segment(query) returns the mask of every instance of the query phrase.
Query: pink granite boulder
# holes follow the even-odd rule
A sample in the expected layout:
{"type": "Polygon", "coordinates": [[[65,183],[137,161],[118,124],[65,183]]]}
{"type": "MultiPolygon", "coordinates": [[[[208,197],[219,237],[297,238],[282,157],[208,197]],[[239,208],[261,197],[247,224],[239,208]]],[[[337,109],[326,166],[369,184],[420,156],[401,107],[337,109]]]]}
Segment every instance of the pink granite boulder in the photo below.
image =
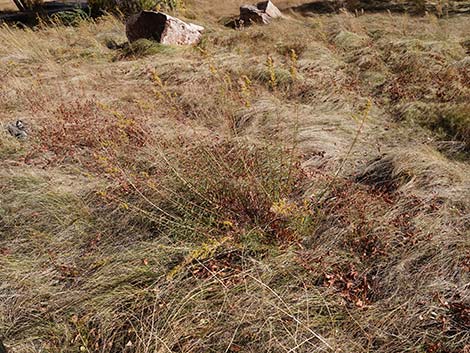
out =
{"type": "Polygon", "coordinates": [[[165,13],[152,11],[141,11],[140,13],[130,16],[126,23],[126,34],[129,42],[133,42],[139,39],[147,39],[156,41],[162,44],[175,45],[193,45],[200,42],[204,28],[200,26],[182,21],[165,13]]]}

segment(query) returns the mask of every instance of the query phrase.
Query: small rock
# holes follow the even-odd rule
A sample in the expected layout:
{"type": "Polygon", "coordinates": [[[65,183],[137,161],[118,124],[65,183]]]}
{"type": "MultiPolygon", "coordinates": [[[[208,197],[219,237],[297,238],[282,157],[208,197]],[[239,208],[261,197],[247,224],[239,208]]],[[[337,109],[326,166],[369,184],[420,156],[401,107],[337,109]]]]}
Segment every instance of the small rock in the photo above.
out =
{"type": "Polygon", "coordinates": [[[247,25],[253,23],[264,24],[268,24],[274,19],[282,17],[282,14],[278,8],[270,1],[264,1],[254,5],[244,5],[240,7],[240,16],[239,20],[243,25],[247,25]]]}
{"type": "Polygon", "coordinates": [[[195,24],[187,23],[164,13],[152,11],[142,11],[139,13],[129,17],[126,23],[126,34],[129,42],[133,42],[139,39],[148,39],[156,41],[162,44],[175,45],[190,45],[197,44],[201,39],[204,28],[195,24]]]}
{"type": "Polygon", "coordinates": [[[11,135],[19,139],[25,139],[27,138],[27,134],[26,129],[24,123],[20,120],[18,120],[14,123],[10,123],[6,125],[7,130],[10,134],[11,135]]]}

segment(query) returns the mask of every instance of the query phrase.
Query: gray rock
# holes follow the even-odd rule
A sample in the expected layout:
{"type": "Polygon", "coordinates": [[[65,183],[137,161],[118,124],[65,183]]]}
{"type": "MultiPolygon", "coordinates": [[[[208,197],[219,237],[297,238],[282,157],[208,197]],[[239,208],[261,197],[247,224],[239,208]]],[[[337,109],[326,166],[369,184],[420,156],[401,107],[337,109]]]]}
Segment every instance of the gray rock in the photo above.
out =
{"type": "Polygon", "coordinates": [[[254,5],[244,5],[240,7],[240,16],[239,20],[245,25],[253,23],[264,24],[268,24],[274,19],[282,17],[282,14],[278,8],[270,1],[264,1],[254,5]]]}
{"type": "Polygon", "coordinates": [[[139,13],[129,17],[126,23],[126,34],[129,42],[133,42],[139,39],[147,39],[156,41],[162,44],[175,45],[190,45],[197,44],[201,39],[204,28],[195,24],[187,23],[161,12],[149,11],[142,11],[139,13]]]}
{"type": "Polygon", "coordinates": [[[7,130],[10,134],[11,135],[19,139],[26,139],[28,135],[27,134],[26,129],[24,123],[20,120],[18,120],[14,123],[10,123],[6,125],[7,130]]]}

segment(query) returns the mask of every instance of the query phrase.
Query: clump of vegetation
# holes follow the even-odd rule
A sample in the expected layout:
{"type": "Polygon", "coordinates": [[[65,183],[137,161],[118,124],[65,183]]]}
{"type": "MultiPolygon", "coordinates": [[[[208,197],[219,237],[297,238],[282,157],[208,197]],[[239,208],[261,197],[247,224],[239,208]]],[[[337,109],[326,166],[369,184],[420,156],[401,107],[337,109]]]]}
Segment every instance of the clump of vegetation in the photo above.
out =
{"type": "Polygon", "coordinates": [[[136,59],[161,53],[170,53],[176,49],[147,39],[140,39],[136,41],[131,43],[126,43],[120,46],[114,46],[121,51],[115,56],[115,60],[130,58],[136,59]]]}
{"type": "Polygon", "coordinates": [[[125,0],[121,1],[113,0],[90,0],[89,3],[91,9],[96,12],[102,12],[106,11],[111,12],[127,14],[131,14],[136,13],[143,10],[157,10],[161,9],[163,10],[178,11],[184,9],[184,2],[181,0],[125,0]]]}
{"type": "MultiPolygon", "coordinates": [[[[279,244],[288,243],[304,236],[296,223],[298,217],[305,217],[302,227],[308,228],[309,211],[305,210],[305,215],[296,215],[294,219],[290,217],[296,210],[300,211],[304,201],[298,199],[306,178],[295,153],[272,146],[246,146],[229,142],[212,145],[186,142],[182,150],[169,153],[168,149],[156,153],[151,171],[143,172],[134,177],[129,177],[128,186],[124,188],[125,196],[116,196],[119,203],[123,202],[129,207],[151,216],[148,221],[162,220],[152,227],[164,229],[169,221],[176,238],[205,240],[210,233],[210,238],[219,239],[231,234],[235,241],[252,237],[266,244],[279,244]],[[183,235],[177,235],[179,226],[183,235]]],[[[112,193],[106,192],[107,196],[113,198],[112,193]]]]}
{"type": "Polygon", "coordinates": [[[59,12],[52,15],[51,17],[51,21],[67,26],[77,26],[83,21],[85,21],[90,19],[90,15],[83,10],[79,9],[73,9],[75,10],[63,11],[59,12]]]}
{"type": "Polygon", "coordinates": [[[424,126],[433,130],[443,138],[460,141],[465,144],[467,149],[470,148],[470,105],[466,104],[442,104],[422,103],[418,102],[404,106],[402,114],[404,119],[415,121],[424,126]]]}

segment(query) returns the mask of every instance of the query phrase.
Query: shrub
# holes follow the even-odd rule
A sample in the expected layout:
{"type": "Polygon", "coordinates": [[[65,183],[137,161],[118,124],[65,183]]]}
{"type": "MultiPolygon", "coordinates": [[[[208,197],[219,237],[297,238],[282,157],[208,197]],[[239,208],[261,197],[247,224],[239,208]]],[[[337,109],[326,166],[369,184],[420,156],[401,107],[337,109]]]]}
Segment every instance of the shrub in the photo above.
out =
{"type": "Polygon", "coordinates": [[[126,15],[138,12],[144,10],[152,10],[159,9],[173,11],[177,11],[183,8],[184,5],[182,0],[90,0],[89,5],[94,12],[110,11],[111,12],[120,12],[126,15]]]}
{"type": "Polygon", "coordinates": [[[128,58],[141,58],[147,56],[163,53],[173,52],[174,48],[169,46],[163,45],[154,41],[146,39],[140,39],[134,42],[124,44],[118,49],[121,49],[117,56],[113,60],[118,60],[128,58]]]}
{"type": "Polygon", "coordinates": [[[99,104],[95,100],[78,101],[63,103],[50,111],[52,118],[43,124],[37,133],[39,148],[29,157],[34,160],[36,156],[48,156],[48,163],[54,164],[69,161],[78,161],[93,166],[97,156],[110,148],[116,153],[144,146],[146,141],[145,123],[137,117],[126,117],[121,113],[99,104]]]}
{"type": "MultiPolygon", "coordinates": [[[[274,244],[288,242],[299,237],[309,223],[310,213],[299,196],[308,177],[300,165],[299,156],[291,149],[275,146],[257,146],[249,147],[241,143],[225,142],[211,144],[199,143],[184,143],[183,146],[167,145],[164,152],[157,153],[157,157],[149,157],[145,162],[134,165],[125,173],[108,173],[108,179],[115,181],[116,189],[109,188],[103,196],[122,207],[125,212],[132,212],[136,215],[135,222],[143,223],[154,229],[166,229],[171,224],[172,236],[182,239],[208,239],[221,237],[228,232],[235,241],[251,241],[250,237],[255,237],[263,244],[274,244]]],[[[113,160],[108,160],[112,166],[113,160]]]]}
{"type": "Polygon", "coordinates": [[[79,25],[82,21],[89,19],[90,17],[86,12],[81,9],[74,9],[72,10],[59,12],[52,15],[51,18],[54,22],[70,26],[75,26],[79,25]]]}

